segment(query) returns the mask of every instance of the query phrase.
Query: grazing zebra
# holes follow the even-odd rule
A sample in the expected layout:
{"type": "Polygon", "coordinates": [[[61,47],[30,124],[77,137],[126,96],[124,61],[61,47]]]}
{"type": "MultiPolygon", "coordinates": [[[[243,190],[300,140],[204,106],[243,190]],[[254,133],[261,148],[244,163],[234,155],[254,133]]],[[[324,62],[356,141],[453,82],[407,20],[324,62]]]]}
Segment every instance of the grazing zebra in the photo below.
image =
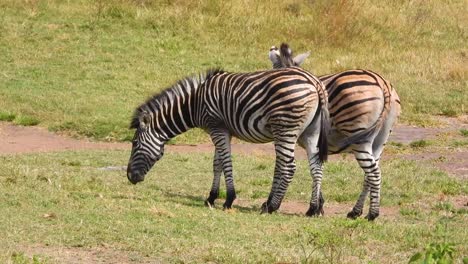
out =
{"type": "MultiPolygon", "coordinates": [[[[381,174],[379,163],[384,146],[400,113],[400,102],[397,94],[388,81],[374,71],[360,70],[348,70],[334,74],[325,75],[318,77],[324,84],[328,93],[329,109],[331,121],[331,130],[328,138],[329,154],[334,154],[344,152],[352,152],[365,174],[364,182],[360,196],[352,211],[347,214],[348,218],[355,219],[361,215],[366,198],[370,191],[370,205],[369,212],[366,218],[373,221],[379,214],[381,179],[381,174]]],[[[274,68],[281,68],[299,66],[309,54],[301,54],[293,58],[291,49],[284,42],[278,50],[275,46],[270,49],[269,56],[274,68]]]]}
{"type": "MultiPolygon", "coordinates": [[[[327,106],[327,94],[324,86],[317,78],[300,68],[289,68],[249,73],[230,73],[219,70],[212,70],[197,77],[188,77],[177,82],[176,84],[150,99],[136,109],[130,127],[136,129],[127,174],[129,181],[135,184],[143,180],[146,174],[156,162],[163,156],[164,144],[173,137],[195,127],[199,127],[208,132],[215,146],[215,151],[213,164],[214,178],[211,191],[206,203],[211,206],[218,196],[220,174],[224,173],[227,192],[227,197],[223,208],[230,208],[236,196],[233,180],[230,139],[234,136],[246,141],[256,143],[275,142],[276,164],[271,192],[267,201],[262,206],[262,212],[270,213],[278,209],[295,171],[294,149],[297,142],[304,147],[313,163],[311,171],[315,174],[322,174],[322,163],[327,158],[327,129],[329,120],[327,106]]],[[[318,210],[318,192],[311,204],[315,206],[308,210],[318,210]]]]}

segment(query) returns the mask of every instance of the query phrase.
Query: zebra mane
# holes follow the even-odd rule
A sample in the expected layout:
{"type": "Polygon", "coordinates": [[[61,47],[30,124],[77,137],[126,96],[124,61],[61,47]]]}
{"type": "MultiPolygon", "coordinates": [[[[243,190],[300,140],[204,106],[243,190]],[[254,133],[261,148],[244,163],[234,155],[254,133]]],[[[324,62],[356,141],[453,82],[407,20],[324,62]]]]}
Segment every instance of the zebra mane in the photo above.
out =
{"type": "Polygon", "coordinates": [[[184,89],[188,90],[191,87],[198,86],[206,80],[210,78],[215,75],[226,72],[219,68],[214,68],[206,71],[206,73],[193,76],[189,76],[179,80],[175,84],[152,96],[144,103],[137,107],[135,110],[130,123],[130,129],[135,129],[139,127],[140,117],[143,112],[151,112],[151,109],[157,109],[160,104],[167,101],[175,95],[179,94],[180,89],[184,89]]]}

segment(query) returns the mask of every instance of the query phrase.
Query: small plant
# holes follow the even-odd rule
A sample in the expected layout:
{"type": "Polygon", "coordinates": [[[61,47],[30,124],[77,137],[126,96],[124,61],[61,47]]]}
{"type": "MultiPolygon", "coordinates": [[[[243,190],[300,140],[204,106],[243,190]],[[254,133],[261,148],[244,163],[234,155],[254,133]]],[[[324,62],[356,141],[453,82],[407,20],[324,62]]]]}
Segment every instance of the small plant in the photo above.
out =
{"type": "Polygon", "coordinates": [[[0,112],[0,121],[6,121],[10,122],[14,120],[15,118],[15,114],[8,112],[0,112]]]}
{"type": "Polygon", "coordinates": [[[31,116],[23,115],[18,115],[20,116],[16,116],[16,117],[13,121],[16,125],[29,126],[34,126],[40,123],[41,122],[37,119],[31,116]]]}
{"type": "Polygon", "coordinates": [[[251,196],[252,199],[255,199],[264,198],[268,196],[268,193],[263,191],[256,191],[258,190],[254,191],[252,195],[251,196]]]}
{"type": "Polygon", "coordinates": [[[390,141],[388,144],[392,146],[399,147],[403,147],[404,145],[400,142],[390,141]]]}
{"type": "Polygon", "coordinates": [[[219,193],[218,198],[225,199],[226,199],[227,195],[226,191],[224,190],[219,190],[219,193]]]}
{"type": "Polygon", "coordinates": [[[437,244],[439,243],[432,243],[426,247],[423,253],[419,252],[414,255],[410,258],[409,263],[438,264],[446,264],[453,263],[454,244],[450,243],[444,243],[437,244]]]}
{"type": "Polygon", "coordinates": [[[442,111],[442,115],[450,117],[454,117],[458,116],[458,112],[454,109],[443,109],[442,111]]]}
{"type": "Polygon", "coordinates": [[[467,137],[468,137],[468,129],[460,129],[460,132],[462,136],[467,137]]]}
{"type": "Polygon", "coordinates": [[[418,141],[414,141],[409,144],[411,146],[409,147],[416,148],[423,148],[428,146],[431,144],[428,141],[424,140],[416,140],[418,141]]]}
{"type": "Polygon", "coordinates": [[[420,215],[420,211],[418,209],[412,208],[401,208],[400,210],[400,214],[403,216],[409,216],[416,217],[420,215]]]}
{"type": "Polygon", "coordinates": [[[15,264],[43,264],[47,263],[46,261],[42,259],[35,255],[31,258],[27,257],[24,253],[20,252],[21,253],[13,253],[11,256],[11,262],[15,264]]]}
{"type": "Polygon", "coordinates": [[[448,202],[444,202],[440,201],[434,207],[434,209],[449,212],[454,212],[456,211],[455,208],[452,203],[448,202]]]}
{"type": "Polygon", "coordinates": [[[450,146],[455,147],[463,147],[468,145],[468,140],[464,139],[465,140],[455,140],[450,143],[450,146]]]}

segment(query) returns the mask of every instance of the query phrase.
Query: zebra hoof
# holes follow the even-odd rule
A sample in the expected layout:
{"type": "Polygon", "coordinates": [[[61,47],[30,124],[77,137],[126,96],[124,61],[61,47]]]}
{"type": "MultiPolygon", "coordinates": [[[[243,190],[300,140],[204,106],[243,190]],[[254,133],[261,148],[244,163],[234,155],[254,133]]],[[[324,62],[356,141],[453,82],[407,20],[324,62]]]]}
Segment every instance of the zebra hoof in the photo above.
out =
{"type": "Polygon", "coordinates": [[[232,203],[230,204],[224,203],[223,205],[223,209],[226,210],[232,209],[232,203]]]}
{"type": "Polygon", "coordinates": [[[362,215],[362,210],[360,211],[355,211],[355,209],[352,210],[352,211],[347,214],[347,218],[352,219],[353,219],[353,220],[358,218],[358,217],[362,215]]]}
{"type": "Polygon", "coordinates": [[[316,217],[324,214],[323,210],[323,206],[321,205],[310,205],[310,206],[307,212],[306,211],[306,216],[311,217],[316,217]]]}
{"type": "Polygon", "coordinates": [[[369,221],[374,221],[379,215],[379,213],[374,213],[370,212],[365,218],[366,219],[369,221]]]}
{"type": "Polygon", "coordinates": [[[274,212],[275,211],[276,211],[269,203],[265,202],[264,202],[261,207],[261,214],[269,213],[270,214],[274,212]]]}
{"type": "Polygon", "coordinates": [[[204,201],[205,206],[210,208],[214,208],[214,201],[209,201],[211,200],[207,199],[204,201]]]}

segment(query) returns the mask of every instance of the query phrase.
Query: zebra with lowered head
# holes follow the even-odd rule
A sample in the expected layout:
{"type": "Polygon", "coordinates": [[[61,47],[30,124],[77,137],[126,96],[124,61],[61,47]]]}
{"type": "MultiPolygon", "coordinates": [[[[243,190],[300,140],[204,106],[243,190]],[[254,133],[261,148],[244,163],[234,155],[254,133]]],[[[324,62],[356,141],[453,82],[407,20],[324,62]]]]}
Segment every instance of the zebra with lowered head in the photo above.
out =
{"type": "MultiPolygon", "coordinates": [[[[195,127],[202,128],[208,132],[215,146],[213,165],[214,177],[211,192],[205,204],[212,206],[219,193],[219,180],[222,172],[225,177],[227,197],[223,208],[230,208],[236,196],[233,179],[230,140],[234,136],[246,141],[256,143],[275,142],[276,162],[272,187],[268,199],[262,206],[262,212],[270,213],[278,209],[295,171],[294,149],[297,142],[305,148],[310,159],[315,162],[310,163],[312,174],[322,174],[322,162],[326,160],[327,152],[327,130],[328,126],[327,93],[321,82],[315,77],[303,69],[293,67],[288,68],[248,73],[230,73],[219,70],[211,70],[196,77],[189,77],[179,80],[176,84],[151,98],[136,109],[130,127],[136,130],[127,171],[128,180],[135,184],[143,180],[146,174],[163,155],[165,143],[175,136],[195,127]]],[[[319,194],[314,192],[309,211],[318,211],[319,194]]]]}
{"type": "MultiPolygon", "coordinates": [[[[381,179],[381,174],[379,163],[384,146],[400,113],[400,101],[398,95],[389,82],[373,71],[360,70],[348,70],[318,77],[324,84],[328,93],[328,97],[331,126],[331,130],[328,139],[328,145],[329,155],[344,152],[352,152],[363,171],[365,175],[362,191],[357,202],[347,216],[354,219],[361,215],[366,198],[370,191],[370,205],[369,212],[366,218],[373,221],[379,214],[381,179]]],[[[279,49],[273,46],[270,50],[269,56],[274,68],[283,68],[300,66],[310,53],[303,53],[293,58],[292,51],[287,44],[283,43],[279,49]]]]}

